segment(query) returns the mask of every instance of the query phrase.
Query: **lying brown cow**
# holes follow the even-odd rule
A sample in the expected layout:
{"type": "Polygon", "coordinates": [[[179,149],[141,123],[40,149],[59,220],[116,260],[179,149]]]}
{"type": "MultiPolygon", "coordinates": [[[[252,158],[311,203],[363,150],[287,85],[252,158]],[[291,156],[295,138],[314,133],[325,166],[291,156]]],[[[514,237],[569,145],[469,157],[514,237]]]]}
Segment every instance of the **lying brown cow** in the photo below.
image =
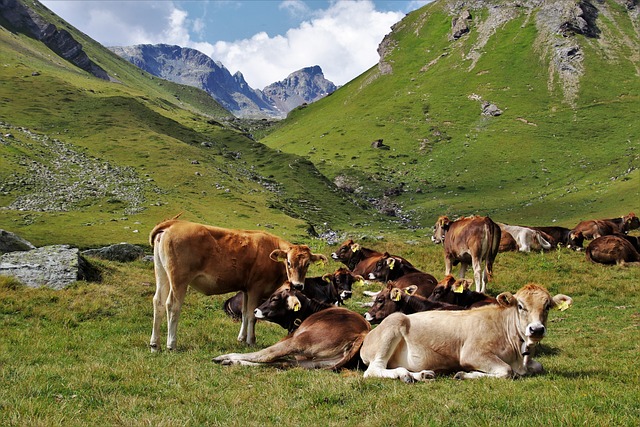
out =
{"type": "Polygon", "coordinates": [[[453,265],[461,264],[459,277],[463,279],[468,265],[472,265],[474,273],[474,280],[477,292],[486,292],[486,286],[492,275],[493,264],[498,252],[501,235],[500,227],[488,217],[476,216],[464,217],[452,222],[447,216],[441,216],[435,224],[432,239],[435,244],[444,243],[445,275],[450,275],[453,265]],[[485,264],[483,269],[482,262],[485,264]]]}
{"type": "Polygon", "coordinates": [[[572,231],[575,233],[577,232],[581,232],[585,239],[594,239],[599,237],[616,233],[623,233],[625,234],[634,229],[640,228],[640,219],[632,212],[619,218],[583,221],[577,224],[572,231]]]}
{"type": "Polygon", "coordinates": [[[327,260],[325,256],[314,254],[306,245],[294,245],[266,232],[232,230],[173,219],[158,224],[150,233],[150,242],[154,249],[154,262],[156,282],[156,292],[153,299],[154,313],[153,329],[150,342],[152,351],[157,351],[162,317],[166,309],[168,327],[167,349],[175,349],[177,326],[181,308],[189,284],[206,295],[220,294],[240,290],[244,292],[242,324],[237,340],[255,344],[255,308],[287,279],[297,286],[303,286],[306,273],[310,263],[327,260]]]}
{"type": "Polygon", "coordinates": [[[545,226],[543,227],[527,227],[529,228],[543,232],[548,236],[553,247],[565,246],[570,249],[578,251],[583,250],[584,237],[581,232],[575,232],[567,228],[558,226],[545,226]]]}
{"type": "Polygon", "coordinates": [[[471,282],[466,279],[460,279],[456,280],[452,275],[447,275],[444,279],[439,282],[432,292],[428,299],[434,302],[440,302],[457,305],[467,308],[474,308],[497,303],[496,299],[488,295],[468,289],[471,282]]]}
{"type": "Polygon", "coordinates": [[[530,284],[525,286],[514,295],[508,292],[502,293],[497,297],[498,305],[491,305],[463,311],[429,311],[408,315],[397,313],[390,316],[368,334],[364,341],[360,353],[363,362],[368,366],[364,377],[398,378],[408,382],[433,379],[436,373],[457,372],[456,379],[476,378],[485,376],[507,378],[543,372],[542,365],[530,358],[530,354],[546,333],[546,322],[549,309],[554,307],[565,309],[572,303],[572,298],[561,294],[551,297],[547,290],[538,285],[530,284]]]}
{"type": "MultiPolygon", "coordinates": [[[[331,256],[334,260],[339,261],[346,265],[351,270],[353,274],[362,276],[366,279],[374,268],[378,260],[384,256],[384,254],[371,249],[365,248],[359,244],[350,239],[342,244],[331,256]]],[[[411,266],[411,263],[401,257],[397,257],[404,261],[406,265],[411,266]]]]}
{"type": "Polygon", "coordinates": [[[623,265],[630,263],[636,263],[640,262],[640,254],[628,239],[614,235],[605,235],[597,238],[590,242],[586,249],[585,254],[587,260],[594,263],[611,264],[623,265]]]}
{"type": "MultiPolygon", "coordinates": [[[[273,345],[257,352],[247,353],[234,353],[218,356],[212,361],[226,365],[245,365],[249,366],[268,365],[279,367],[292,367],[338,369],[358,358],[358,352],[366,335],[370,330],[370,326],[360,314],[341,307],[329,307],[316,312],[305,318],[294,332],[273,345]]],[[[299,296],[286,289],[277,297],[266,301],[258,315],[267,320],[278,319],[279,324],[290,323],[287,319],[296,317],[298,312],[303,310],[299,296]]]]}

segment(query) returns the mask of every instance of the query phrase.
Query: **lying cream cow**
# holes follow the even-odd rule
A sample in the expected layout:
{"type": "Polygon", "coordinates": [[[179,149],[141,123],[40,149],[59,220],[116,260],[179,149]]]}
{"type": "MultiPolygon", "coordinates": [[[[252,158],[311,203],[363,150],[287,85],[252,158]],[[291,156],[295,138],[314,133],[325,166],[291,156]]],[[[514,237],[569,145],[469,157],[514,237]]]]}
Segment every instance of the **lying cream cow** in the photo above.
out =
{"type": "Polygon", "coordinates": [[[547,290],[538,285],[528,283],[514,295],[508,292],[498,295],[496,304],[465,311],[430,311],[407,315],[398,312],[387,318],[366,336],[360,354],[363,361],[368,367],[364,377],[398,378],[407,382],[422,381],[434,378],[436,373],[457,372],[456,379],[476,378],[485,376],[507,378],[543,372],[542,365],[529,357],[533,349],[545,336],[548,311],[552,308],[566,309],[572,304],[572,298],[561,294],[551,297],[547,290]]]}

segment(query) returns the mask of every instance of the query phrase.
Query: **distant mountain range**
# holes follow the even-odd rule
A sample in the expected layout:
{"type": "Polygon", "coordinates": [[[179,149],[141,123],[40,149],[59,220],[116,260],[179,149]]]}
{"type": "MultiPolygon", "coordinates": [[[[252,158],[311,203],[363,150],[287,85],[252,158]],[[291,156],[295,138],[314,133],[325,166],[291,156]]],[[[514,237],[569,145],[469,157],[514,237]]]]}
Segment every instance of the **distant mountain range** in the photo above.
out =
{"type": "Polygon", "coordinates": [[[124,47],[110,47],[112,51],[133,64],[155,76],[175,82],[203,89],[233,114],[241,118],[285,118],[288,112],[304,103],[311,103],[335,91],[336,87],[332,82],[324,78],[323,72],[319,66],[307,67],[290,74],[285,80],[273,83],[262,90],[251,88],[239,71],[232,75],[223,64],[194,49],[165,44],[151,45],[146,44],[124,47]]]}

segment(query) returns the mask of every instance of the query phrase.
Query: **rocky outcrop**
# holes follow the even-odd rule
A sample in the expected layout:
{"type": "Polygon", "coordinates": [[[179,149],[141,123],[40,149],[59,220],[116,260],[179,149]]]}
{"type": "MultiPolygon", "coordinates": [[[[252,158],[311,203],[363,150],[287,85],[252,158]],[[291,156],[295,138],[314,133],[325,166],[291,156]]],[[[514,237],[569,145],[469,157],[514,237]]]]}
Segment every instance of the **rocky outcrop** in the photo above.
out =
{"type": "Polygon", "coordinates": [[[12,232],[0,229],[0,254],[17,251],[26,251],[30,250],[35,249],[34,245],[12,232]]]}
{"type": "Polygon", "coordinates": [[[66,245],[54,245],[39,248],[28,251],[11,252],[0,256],[0,275],[12,276],[28,287],[48,287],[54,289],[63,289],[78,280],[96,281],[100,279],[100,272],[90,264],[79,254],[79,250],[66,245]]]}
{"type": "Polygon", "coordinates": [[[107,72],[89,58],[82,46],[69,32],[45,21],[34,11],[17,0],[0,0],[0,23],[12,31],[23,33],[42,42],[58,55],[83,70],[103,80],[111,80],[107,72]]]}
{"type": "Polygon", "coordinates": [[[310,103],[322,98],[334,92],[337,88],[333,83],[325,78],[321,68],[317,66],[304,68],[291,74],[285,79],[279,82],[274,83],[264,88],[263,93],[269,98],[276,108],[285,114],[297,107],[305,103],[310,103]]]}
{"type": "Polygon", "coordinates": [[[81,255],[90,256],[111,261],[126,262],[132,262],[143,258],[144,254],[144,250],[139,246],[127,243],[120,243],[97,249],[91,249],[83,251],[81,255]]]}

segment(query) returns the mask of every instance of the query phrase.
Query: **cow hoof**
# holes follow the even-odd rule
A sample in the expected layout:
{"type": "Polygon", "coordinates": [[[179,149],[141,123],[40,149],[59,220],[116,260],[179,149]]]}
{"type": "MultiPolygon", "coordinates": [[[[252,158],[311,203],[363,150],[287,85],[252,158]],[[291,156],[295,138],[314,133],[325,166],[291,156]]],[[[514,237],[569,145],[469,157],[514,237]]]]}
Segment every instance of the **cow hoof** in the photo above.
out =
{"type": "Polygon", "coordinates": [[[465,372],[461,371],[455,374],[454,379],[458,380],[462,380],[465,379],[465,372]]]}
{"type": "Polygon", "coordinates": [[[153,354],[154,353],[160,352],[160,349],[158,345],[156,344],[150,344],[150,350],[153,354]]]}
{"type": "Polygon", "coordinates": [[[417,378],[418,381],[429,381],[434,379],[435,375],[434,371],[428,370],[424,370],[420,372],[419,371],[417,378]]]}
{"type": "Polygon", "coordinates": [[[400,378],[404,383],[409,384],[416,382],[416,379],[410,374],[409,373],[402,375],[400,378]]]}

